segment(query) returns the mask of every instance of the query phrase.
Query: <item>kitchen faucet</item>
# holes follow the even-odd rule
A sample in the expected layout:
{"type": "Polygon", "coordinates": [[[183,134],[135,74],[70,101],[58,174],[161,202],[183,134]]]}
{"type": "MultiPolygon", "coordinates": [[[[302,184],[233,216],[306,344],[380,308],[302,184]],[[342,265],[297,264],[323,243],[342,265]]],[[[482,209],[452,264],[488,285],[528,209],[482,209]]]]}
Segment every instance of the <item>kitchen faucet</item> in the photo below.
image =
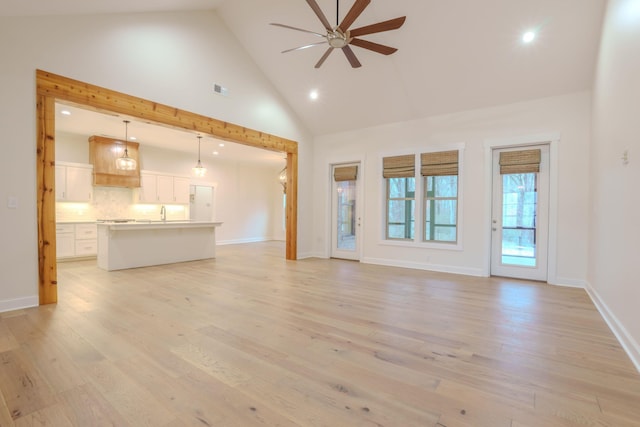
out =
{"type": "Polygon", "coordinates": [[[160,211],[161,219],[162,221],[166,221],[166,209],[164,205],[162,205],[160,211]]]}

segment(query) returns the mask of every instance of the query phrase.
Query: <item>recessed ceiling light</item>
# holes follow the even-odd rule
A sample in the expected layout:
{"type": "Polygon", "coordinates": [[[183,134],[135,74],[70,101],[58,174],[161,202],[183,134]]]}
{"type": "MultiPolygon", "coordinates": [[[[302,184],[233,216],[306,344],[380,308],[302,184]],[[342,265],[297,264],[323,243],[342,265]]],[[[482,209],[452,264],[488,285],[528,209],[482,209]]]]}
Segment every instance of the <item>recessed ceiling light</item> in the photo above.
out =
{"type": "Polygon", "coordinates": [[[219,152],[217,151],[213,151],[213,155],[219,155],[219,152]]]}
{"type": "Polygon", "coordinates": [[[220,143],[219,146],[219,147],[223,147],[226,145],[224,143],[220,143]]]}
{"type": "Polygon", "coordinates": [[[319,94],[317,90],[312,90],[309,95],[310,99],[313,100],[317,100],[319,96],[319,94]]]}
{"type": "Polygon", "coordinates": [[[61,113],[63,115],[67,115],[67,116],[71,115],[71,112],[67,110],[62,110],[61,113]]]}
{"type": "Polygon", "coordinates": [[[522,39],[523,43],[527,44],[533,42],[533,41],[536,37],[536,33],[533,31],[528,31],[523,34],[522,39]]]}
{"type": "Polygon", "coordinates": [[[130,140],[134,141],[138,139],[134,136],[130,136],[129,139],[130,140]]]}

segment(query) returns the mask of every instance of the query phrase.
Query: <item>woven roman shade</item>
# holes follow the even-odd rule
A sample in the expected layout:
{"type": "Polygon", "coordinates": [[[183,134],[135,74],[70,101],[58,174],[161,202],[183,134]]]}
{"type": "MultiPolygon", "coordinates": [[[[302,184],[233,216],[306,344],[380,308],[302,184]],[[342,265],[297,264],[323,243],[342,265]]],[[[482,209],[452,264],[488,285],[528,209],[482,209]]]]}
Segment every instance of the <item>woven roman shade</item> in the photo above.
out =
{"type": "Polygon", "coordinates": [[[335,182],[357,180],[357,166],[346,166],[342,167],[334,167],[334,178],[335,182]]]}
{"type": "Polygon", "coordinates": [[[415,177],[415,157],[412,153],[411,155],[396,156],[383,158],[383,178],[396,178],[415,177]]]}
{"type": "Polygon", "coordinates": [[[421,176],[445,176],[458,175],[458,150],[454,150],[450,151],[425,153],[421,153],[421,176]]]}
{"type": "Polygon", "coordinates": [[[536,173],[540,171],[541,149],[533,149],[531,150],[511,151],[505,152],[501,152],[499,161],[501,174],[533,173],[536,173]]]}

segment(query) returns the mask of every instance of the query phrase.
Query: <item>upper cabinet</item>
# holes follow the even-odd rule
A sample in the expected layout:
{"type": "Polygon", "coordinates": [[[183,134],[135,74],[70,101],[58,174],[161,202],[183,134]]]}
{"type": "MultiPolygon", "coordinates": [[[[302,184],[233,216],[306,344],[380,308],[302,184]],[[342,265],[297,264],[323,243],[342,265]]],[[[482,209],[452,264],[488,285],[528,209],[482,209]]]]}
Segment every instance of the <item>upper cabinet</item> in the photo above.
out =
{"type": "Polygon", "coordinates": [[[55,167],[55,193],[57,201],[66,202],[90,202],[93,196],[92,179],[92,169],[91,165],[69,164],[58,162],[55,167]]]}
{"type": "Polygon", "coordinates": [[[171,204],[189,204],[189,178],[144,171],[140,173],[141,179],[141,184],[136,201],[140,203],[171,204]]]}
{"type": "Polygon", "coordinates": [[[135,188],[140,187],[139,150],[139,143],[128,141],[126,144],[127,151],[129,156],[136,161],[136,170],[120,170],[116,168],[116,160],[123,155],[125,147],[125,143],[119,140],[98,136],[91,136],[89,139],[89,156],[91,164],[94,166],[94,185],[99,186],[110,186],[135,188]]]}
{"type": "Polygon", "coordinates": [[[174,177],[173,181],[174,189],[174,202],[182,204],[189,204],[190,198],[190,189],[189,187],[190,183],[189,178],[179,177],[174,177]]]}

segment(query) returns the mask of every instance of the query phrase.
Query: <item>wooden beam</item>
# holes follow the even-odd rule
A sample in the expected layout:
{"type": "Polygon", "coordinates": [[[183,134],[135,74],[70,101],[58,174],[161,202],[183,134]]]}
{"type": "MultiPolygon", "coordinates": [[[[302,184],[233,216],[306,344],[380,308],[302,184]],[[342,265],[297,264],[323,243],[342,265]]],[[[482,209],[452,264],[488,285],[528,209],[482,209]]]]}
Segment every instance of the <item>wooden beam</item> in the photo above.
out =
{"type": "Polygon", "coordinates": [[[48,304],[57,302],[57,272],[56,255],[55,193],[54,189],[55,179],[55,100],[44,96],[38,96],[37,108],[38,112],[37,121],[37,196],[39,275],[39,304],[48,304]]]}
{"type": "Polygon", "coordinates": [[[113,112],[126,115],[136,119],[145,120],[173,127],[210,135],[222,139],[254,147],[281,152],[297,152],[297,142],[258,131],[172,107],[75,80],[37,69],[37,94],[81,105],[90,106],[99,110],[113,112]]]}
{"type": "Polygon", "coordinates": [[[297,153],[288,153],[287,158],[287,172],[286,211],[286,260],[297,260],[297,209],[298,155],[297,153]]]}
{"type": "Polygon", "coordinates": [[[39,292],[40,304],[57,303],[57,276],[55,222],[55,103],[60,102],[73,104],[96,111],[116,113],[146,122],[199,133],[253,147],[287,153],[288,175],[286,217],[286,260],[297,260],[297,180],[298,144],[294,141],[143,99],[40,70],[36,70],[37,114],[37,169],[38,189],[37,193],[39,292]]]}

